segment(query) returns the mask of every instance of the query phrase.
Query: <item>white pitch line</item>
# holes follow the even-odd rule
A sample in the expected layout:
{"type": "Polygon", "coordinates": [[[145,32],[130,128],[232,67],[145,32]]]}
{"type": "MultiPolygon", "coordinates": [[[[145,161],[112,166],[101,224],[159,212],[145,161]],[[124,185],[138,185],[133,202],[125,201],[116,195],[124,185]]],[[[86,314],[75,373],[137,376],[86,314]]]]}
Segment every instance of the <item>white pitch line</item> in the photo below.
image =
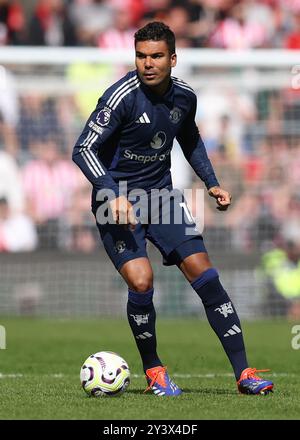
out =
{"type": "MultiPolygon", "coordinates": [[[[202,379],[212,378],[216,378],[220,377],[221,378],[229,377],[231,378],[235,376],[231,373],[218,373],[196,374],[186,374],[174,373],[171,377],[187,379],[196,378],[202,379]]],[[[35,376],[32,374],[25,375],[27,374],[12,373],[6,374],[0,373],[0,379],[13,378],[30,377],[35,376]]],[[[296,377],[297,375],[293,373],[288,373],[284,372],[282,373],[268,373],[268,377],[296,377]]],[[[44,377],[61,378],[70,376],[74,375],[68,375],[61,373],[57,373],[53,374],[40,374],[36,376],[40,377],[44,377]]],[[[130,374],[134,378],[144,378],[144,375],[140,374],[130,374]]]]}
{"type": "MultiPolygon", "coordinates": [[[[33,374],[17,374],[12,373],[6,374],[0,373],[0,379],[12,378],[31,377],[35,375],[33,374]]],[[[69,375],[65,375],[62,373],[58,373],[54,374],[40,374],[36,376],[41,377],[46,377],[59,378],[66,377],[69,375]]]]}
{"type": "MultiPolygon", "coordinates": [[[[185,374],[175,373],[170,375],[173,377],[182,378],[188,378],[186,379],[193,378],[208,378],[227,377],[233,377],[235,376],[231,373],[220,373],[212,374],[214,373],[202,374],[185,374]]],[[[298,375],[291,373],[269,373],[268,376],[277,377],[295,377],[298,375]]],[[[139,378],[144,377],[144,375],[134,374],[130,375],[135,378],[139,378]]]]}
{"type": "Polygon", "coordinates": [[[16,378],[23,377],[23,374],[4,374],[0,373],[0,379],[11,378],[16,378]]]}

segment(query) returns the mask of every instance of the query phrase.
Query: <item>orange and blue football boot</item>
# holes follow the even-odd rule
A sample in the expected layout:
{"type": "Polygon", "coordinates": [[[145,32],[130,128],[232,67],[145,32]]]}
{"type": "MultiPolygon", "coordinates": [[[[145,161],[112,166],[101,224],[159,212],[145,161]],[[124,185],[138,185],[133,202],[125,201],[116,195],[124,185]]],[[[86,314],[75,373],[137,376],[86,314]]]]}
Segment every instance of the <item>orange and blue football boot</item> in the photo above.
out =
{"type": "Polygon", "coordinates": [[[146,378],[148,386],[144,392],[152,390],[155,395],[160,396],[177,396],[181,394],[182,390],[172,381],[170,379],[166,371],[167,367],[158,366],[146,370],[146,378]]]}
{"type": "Polygon", "coordinates": [[[271,370],[259,370],[255,368],[247,368],[242,371],[239,381],[238,380],[237,384],[239,392],[243,394],[256,395],[260,394],[261,395],[265,395],[273,391],[274,383],[268,380],[265,380],[255,375],[258,372],[265,372],[271,370]]]}

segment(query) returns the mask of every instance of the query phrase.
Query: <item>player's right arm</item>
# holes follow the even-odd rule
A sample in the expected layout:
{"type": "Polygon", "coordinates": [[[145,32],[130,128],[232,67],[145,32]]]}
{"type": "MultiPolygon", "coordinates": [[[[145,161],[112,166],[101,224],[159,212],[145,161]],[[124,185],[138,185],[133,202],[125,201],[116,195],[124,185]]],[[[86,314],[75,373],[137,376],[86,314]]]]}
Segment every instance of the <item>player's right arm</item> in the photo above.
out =
{"type": "Polygon", "coordinates": [[[98,151],[106,145],[109,140],[122,124],[126,114],[124,100],[122,100],[116,109],[111,109],[107,104],[105,97],[99,98],[99,100],[96,108],[88,120],[73,149],[72,159],[79,167],[86,177],[91,183],[96,191],[108,189],[115,193],[116,198],[109,202],[114,220],[119,224],[129,224],[133,230],[136,223],[132,206],[125,196],[119,195],[119,188],[109,172],[98,156],[98,151]]]}
{"type": "Polygon", "coordinates": [[[109,205],[111,210],[114,221],[118,224],[129,225],[130,230],[134,230],[137,223],[134,212],[133,207],[126,197],[121,195],[115,199],[110,201],[109,205]]]}
{"type": "Polygon", "coordinates": [[[98,156],[98,152],[116,131],[122,123],[124,108],[124,102],[121,103],[116,110],[112,110],[107,104],[105,98],[101,97],[95,109],[87,121],[84,128],[73,149],[72,159],[79,167],[86,177],[91,183],[96,191],[106,189],[110,189],[114,191],[117,197],[119,194],[118,186],[105,166],[100,160],[98,156]]]}

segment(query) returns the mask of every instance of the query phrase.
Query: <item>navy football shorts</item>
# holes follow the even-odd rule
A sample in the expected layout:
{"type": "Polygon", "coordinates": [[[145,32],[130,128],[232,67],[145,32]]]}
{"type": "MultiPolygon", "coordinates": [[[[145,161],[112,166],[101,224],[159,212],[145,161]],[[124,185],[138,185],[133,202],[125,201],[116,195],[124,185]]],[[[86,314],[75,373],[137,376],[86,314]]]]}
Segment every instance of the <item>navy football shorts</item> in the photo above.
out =
{"type": "MultiPolygon", "coordinates": [[[[148,197],[147,201],[140,202],[140,206],[148,206],[148,211],[143,215],[140,210],[136,211],[139,222],[133,231],[129,229],[124,225],[114,224],[100,224],[98,221],[97,209],[101,206],[101,203],[93,202],[92,207],[92,211],[95,216],[98,229],[104,246],[107,253],[117,270],[119,271],[125,262],[141,257],[148,257],[146,248],[147,240],[151,241],[158,249],[161,253],[163,257],[163,264],[168,266],[173,265],[179,265],[187,256],[201,252],[207,252],[204,244],[202,235],[198,232],[193,218],[189,212],[181,192],[177,191],[177,196],[166,201],[163,197],[157,198],[155,203],[148,197]]],[[[137,206],[132,200],[131,202],[136,208],[137,206]]]]}

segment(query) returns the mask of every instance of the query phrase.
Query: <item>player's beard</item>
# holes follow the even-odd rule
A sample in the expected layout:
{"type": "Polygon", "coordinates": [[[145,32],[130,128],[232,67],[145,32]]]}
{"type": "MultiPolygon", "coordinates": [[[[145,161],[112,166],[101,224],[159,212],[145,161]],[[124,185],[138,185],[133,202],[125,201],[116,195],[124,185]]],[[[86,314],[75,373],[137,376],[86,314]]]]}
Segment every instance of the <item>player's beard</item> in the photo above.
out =
{"type": "Polygon", "coordinates": [[[169,70],[163,77],[159,76],[159,77],[154,76],[154,78],[148,79],[143,75],[142,78],[142,82],[156,93],[160,94],[164,94],[167,90],[169,86],[170,82],[171,70],[170,68],[169,70]]]}

